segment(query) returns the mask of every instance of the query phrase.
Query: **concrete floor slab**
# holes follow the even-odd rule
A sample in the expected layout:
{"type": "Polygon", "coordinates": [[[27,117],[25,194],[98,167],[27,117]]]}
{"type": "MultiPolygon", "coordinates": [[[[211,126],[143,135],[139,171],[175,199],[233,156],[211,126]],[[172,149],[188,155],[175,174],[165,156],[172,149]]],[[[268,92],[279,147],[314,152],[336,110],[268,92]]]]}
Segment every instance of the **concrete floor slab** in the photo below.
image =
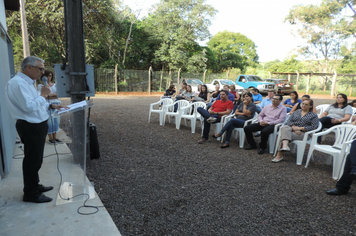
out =
{"type": "MultiPolygon", "coordinates": [[[[40,173],[41,184],[54,187],[54,189],[44,194],[54,199],[52,202],[39,204],[33,203],[27,203],[22,201],[23,194],[22,165],[23,152],[18,143],[16,146],[15,154],[11,167],[10,174],[6,175],[0,182],[0,236],[38,235],[83,235],[87,236],[94,235],[121,235],[112,219],[104,207],[100,207],[97,213],[90,215],[81,215],[77,213],[78,208],[83,205],[85,198],[74,199],[68,203],[57,204],[57,200],[60,181],[60,176],[57,170],[57,158],[53,145],[46,143],[45,149],[44,160],[40,173]]],[[[75,175],[67,175],[68,170],[78,172],[83,171],[73,164],[70,151],[66,144],[60,144],[56,146],[59,156],[59,168],[63,173],[63,179],[70,178],[70,181],[81,182],[83,174],[75,175]]],[[[104,206],[95,191],[94,196],[86,202],[86,205],[99,206],[104,206]]],[[[81,208],[80,211],[84,213],[89,213],[97,211],[93,208],[81,208]]]]}

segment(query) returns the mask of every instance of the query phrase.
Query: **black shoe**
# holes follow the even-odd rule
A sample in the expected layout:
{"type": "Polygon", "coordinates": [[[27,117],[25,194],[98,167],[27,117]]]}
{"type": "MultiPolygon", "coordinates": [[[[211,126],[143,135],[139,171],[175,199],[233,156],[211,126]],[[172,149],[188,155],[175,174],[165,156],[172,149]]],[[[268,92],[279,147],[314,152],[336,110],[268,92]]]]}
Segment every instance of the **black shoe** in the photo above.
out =
{"type": "Polygon", "coordinates": [[[39,194],[32,195],[28,195],[24,194],[23,199],[24,202],[28,202],[39,203],[51,202],[53,199],[44,195],[45,194],[37,193],[39,194]]]}
{"type": "Polygon", "coordinates": [[[356,172],[354,171],[350,173],[349,174],[348,176],[350,180],[356,180],[356,172]]]}
{"type": "Polygon", "coordinates": [[[265,149],[260,148],[258,151],[258,154],[264,154],[265,153],[265,149]]]}
{"type": "Polygon", "coordinates": [[[243,149],[247,150],[257,149],[257,146],[248,146],[243,149]]]}
{"type": "Polygon", "coordinates": [[[51,190],[54,188],[51,186],[46,187],[40,184],[39,184],[37,188],[36,189],[37,191],[43,193],[41,192],[46,192],[51,190]]]}
{"type": "Polygon", "coordinates": [[[348,192],[343,191],[336,188],[332,189],[325,192],[329,195],[344,195],[348,193],[348,192]]]}
{"type": "Polygon", "coordinates": [[[221,148],[228,148],[229,146],[229,144],[225,144],[221,146],[219,147],[221,148]]]}

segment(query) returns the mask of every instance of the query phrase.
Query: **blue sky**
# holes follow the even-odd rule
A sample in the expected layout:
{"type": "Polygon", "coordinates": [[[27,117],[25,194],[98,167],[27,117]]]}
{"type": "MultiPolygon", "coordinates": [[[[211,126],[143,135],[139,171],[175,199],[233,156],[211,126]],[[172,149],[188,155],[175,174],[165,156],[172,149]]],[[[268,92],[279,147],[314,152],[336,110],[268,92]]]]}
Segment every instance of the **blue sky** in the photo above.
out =
{"type": "MultiPolygon", "coordinates": [[[[209,29],[211,34],[214,35],[220,31],[226,30],[243,34],[252,40],[257,46],[257,52],[261,62],[271,61],[277,59],[282,60],[292,54],[294,49],[303,43],[302,39],[292,34],[293,27],[288,23],[284,23],[284,19],[288,14],[291,7],[298,4],[304,5],[313,4],[320,4],[321,0],[249,0],[207,0],[206,3],[212,6],[219,11],[215,16],[209,29]]],[[[131,9],[136,10],[141,9],[140,17],[146,16],[152,5],[159,2],[159,0],[123,0],[124,5],[128,5],[131,9]]],[[[205,41],[200,44],[204,45],[205,41]]]]}

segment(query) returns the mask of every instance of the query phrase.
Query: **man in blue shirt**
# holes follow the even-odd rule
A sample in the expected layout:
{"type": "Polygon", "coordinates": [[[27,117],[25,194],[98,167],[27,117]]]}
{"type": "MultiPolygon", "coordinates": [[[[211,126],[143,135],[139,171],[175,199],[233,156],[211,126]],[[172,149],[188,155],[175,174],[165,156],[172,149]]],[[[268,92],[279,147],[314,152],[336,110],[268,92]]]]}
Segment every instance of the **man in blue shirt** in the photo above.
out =
{"type": "Polygon", "coordinates": [[[272,98],[276,95],[274,90],[269,90],[268,93],[267,97],[264,99],[263,99],[261,103],[257,104],[257,112],[260,113],[262,109],[263,108],[267,106],[268,105],[272,104],[272,98]]]}

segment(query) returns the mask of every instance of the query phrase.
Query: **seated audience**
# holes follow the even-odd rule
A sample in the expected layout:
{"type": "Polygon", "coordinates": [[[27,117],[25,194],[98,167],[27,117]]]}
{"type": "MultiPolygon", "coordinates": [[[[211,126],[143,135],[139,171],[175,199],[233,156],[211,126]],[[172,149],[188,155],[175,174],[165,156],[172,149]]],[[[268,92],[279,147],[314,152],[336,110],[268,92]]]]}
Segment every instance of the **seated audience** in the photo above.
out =
{"type": "Polygon", "coordinates": [[[207,87],[206,85],[202,85],[201,88],[201,90],[198,96],[195,96],[193,102],[203,102],[207,103],[209,102],[208,97],[208,92],[207,87]]]}
{"type": "Polygon", "coordinates": [[[198,89],[199,90],[195,91],[195,97],[198,97],[201,91],[202,85],[200,84],[198,85],[198,89]]]}
{"type": "MultiPolygon", "coordinates": [[[[294,111],[301,109],[301,103],[302,102],[298,103],[295,105],[294,106],[290,112],[289,113],[290,115],[293,114],[294,111]]],[[[310,99],[310,96],[308,95],[303,95],[302,97],[302,101],[309,99],[310,99]]],[[[314,104],[313,107],[313,112],[316,113],[316,108],[314,104]]]]}
{"type": "MultiPolygon", "coordinates": [[[[356,99],[354,99],[349,105],[354,108],[356,108],[356,99]]],[[[356,115],[353,115],[352,119],[352,123],[356,123],[355,121],[356,119],[356,115]]]]}
{"type": "Polygon", "coordinates": [[[299,99],[298,94],[296,91],[292,91],[290,94],[290,98],[284,101],[283,104],[287,109],[287,112],[288,114],[297,103],[299,103],[303,102],[299,99]]]}
{"type": "Polygon", "coordinates": [[[287,121],[286,125],[282,126],[279,133],[281,138],[281,142],[282,143],[278,144],[280,149],[275,158],[271,161],[276,163],[282,161],[283,157],[282,152],[287,151],[291,151],[288,145],[290,141],[295,140],[303,140],[305,132],[317,129],[319,124],[319,120],[317,114],[313,112],[313,100],[306,99],[302,103],[302,109],[298,110],[291,115],[287,121]]]}
{"type": "Polygon", "coordinates": [[[169,86],[169,87],[164,94],[164,96],[169,98],[174,97],[176,92],[175,87],[176,86],[172,84],[172,85],[169,86]]]}
{"type": "Polygon", "coordinates": [[[253,96],[253,101],[255,105],[256,103],[256,105],[261,103],[263,99],[262,95],[260,94],[258,89],[257,88],[253,88],[252,90],[251,88],[251,92],[253,96]]]}
{"type": "Polygon", "coordinates": [[[248,147],[245,147],[245,150],[257,149],[257,145],[253,137],[252,132],[261,131],[261,139],[260,148],[257,154],[263,154],[266,148],[269,135],[274,132],[274,125],[285,122],[286,116],[286,109],[281,103],[283,97],[279,95],[275,95],[272,99],[272,104],[268,105],[262,109],[258,117],[258,123],[251,124],[244,127],[244,131],[246,136],[247,141],[249,145],[248,147]]]}
{"type": "MultiPolygon", "coordinates": [[[[338,125],[349,120],[352,114],[352,110],[351,106],[347,104],[347,96],[344,94],[338,94],[337,97],[336,102],[328,107],[324,112],[320,115],[319,120],[322,124],[322,129],[326,128],[330,128],[336,125],[338,125]]],[[[321,141],[321,137],[318,137],[318,142],[320,145],[321,141]]]]}
{"type": "MultiPolygon", "coordinates": [[[[228,91],[228,99],[233,102],[234,102],[235,97],[234,96],[233,94],[229,92],[229,85],[224,85],[223,88],[223,90],[228,91]]],[[[216,100],[220,100],[220,96],[219,94],[216,100]]]]}
{"type": "Polygon", "coordinates": [[[221,99],[216,101],[208,111],[200,107],[196,110],[204,117],[204,127],[203,134],[202,138],[197,142],[200,144],[205,143],[208,139],[209,134],[210,130],[210,123],[213,123],[220,122],[223,115],[229,115],[232,111],[234,106],[232,101],[228,100],[228,94],[229,92],[225,90],[221,90],[220,95],[221,99]]]}
{"type": "Polygon", "coordinates": [[[266,98],[261,101],[261,103],[257,104],[257,112],[260,113],[262,109],[268,105],[272,104],[272,99],[276,94],[274,90],[269,90],[266,98]]]}
{"type": "Polygon", "coordinates": [[[231,85],[229,86],[230,90],[230,93],[234,95],[234,102],[233,100],[234,105],[236,105],[240,104],[241,100],[240,102],[240,96],[236,90],[235,85],[231,85]]]}
{"type": "Polygon", "coordinates": [[[195,97],[194,91],[193,93],[191,85],[187,85],[186,87],[186,91],[182,96],[185,100],[192,101],[194,100],[194,95],[195,97]]]}
{"type": "Polygon", "coordinates": [[[343,173],[342,177],[340,178],[336,184],[336,188],[327,191],[326,193],[330,195],[343,195],[348,193],[353,180],[356,180],[356,140],[354,140],[351,145],[350,153],[347,155],[343,173]]]}
{"type": "Polygon", "coordinates": [[[256,111],[256,106],[253,102],[252,94],[251,93],[247,93],[244,95],[244,99],[243,103],[240,103],[237,108],[235,112],[235,118],[233,118],[223,127],[221,131],[212,136],[215,138],[220,137],[226,130],[226,137],[225,142],[221,147],[221,148],[225,148],[229,147],[230,137],[231,139],[232,131],[236,128],[240,128],[244,127],[244,125],[245,121],[251,119],[254,115],[256,111]]]}

